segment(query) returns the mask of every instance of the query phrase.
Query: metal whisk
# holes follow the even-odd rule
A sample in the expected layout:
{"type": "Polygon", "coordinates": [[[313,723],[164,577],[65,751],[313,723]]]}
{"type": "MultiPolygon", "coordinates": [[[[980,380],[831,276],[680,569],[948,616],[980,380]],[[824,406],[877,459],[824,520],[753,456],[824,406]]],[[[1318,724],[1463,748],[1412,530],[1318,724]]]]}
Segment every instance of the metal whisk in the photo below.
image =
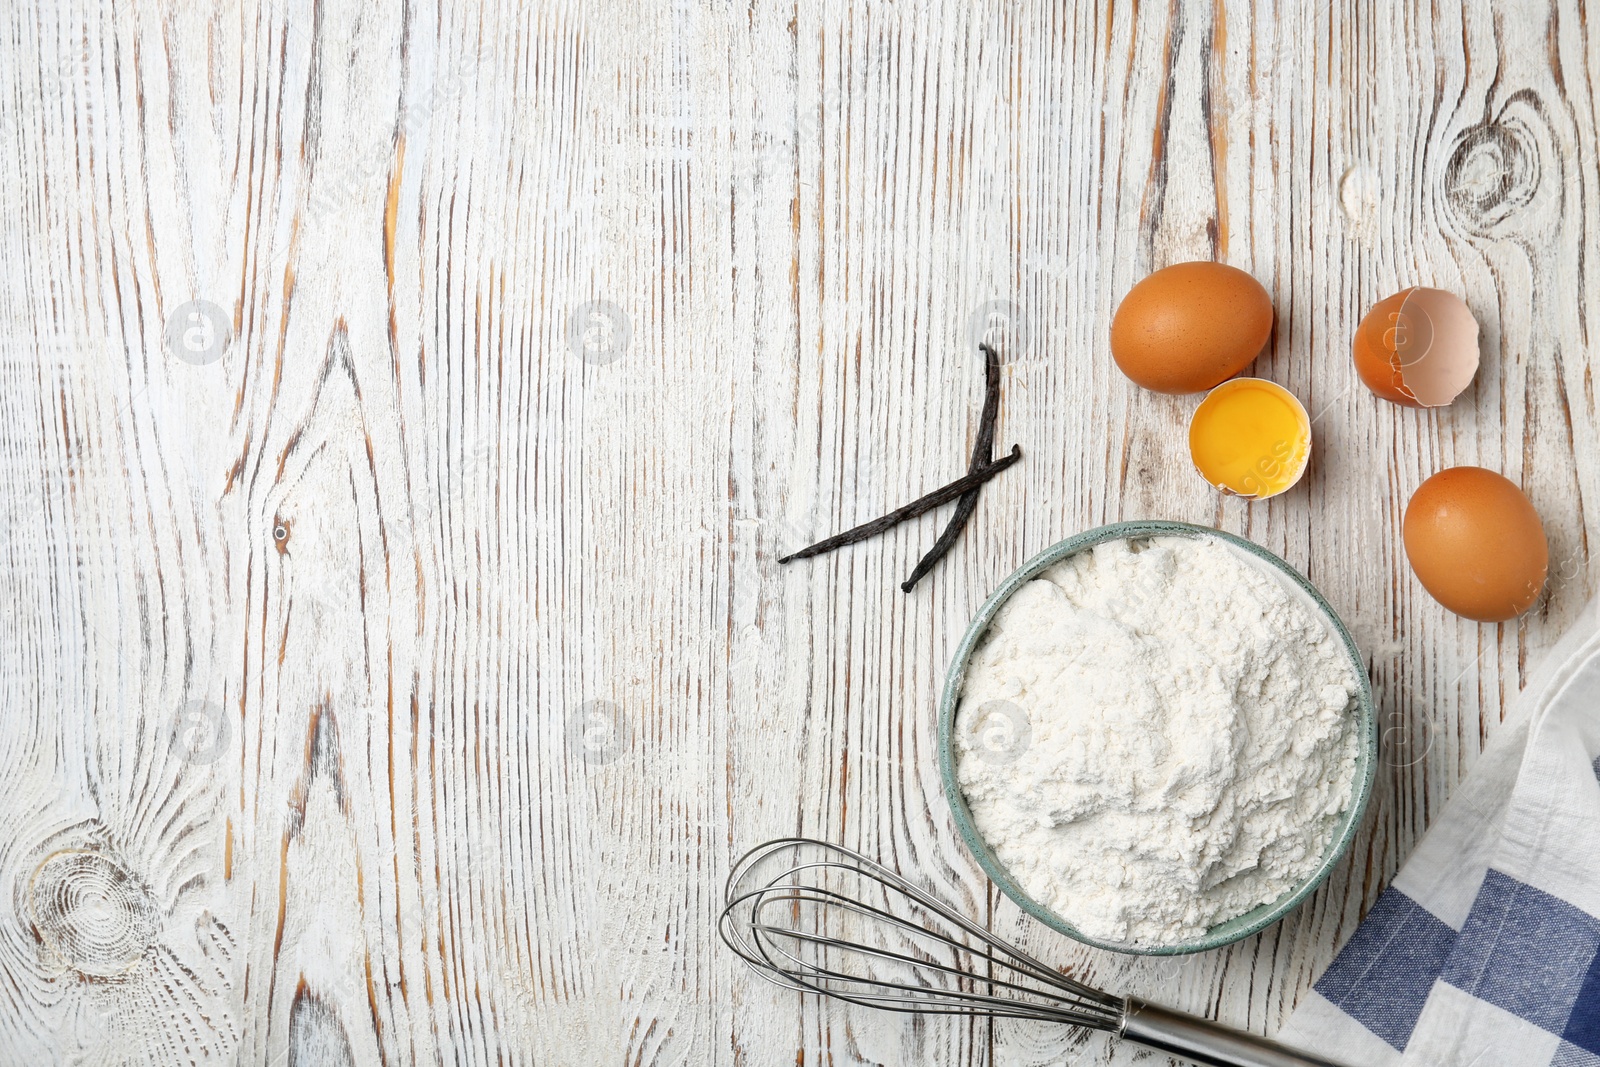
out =
{"type": "Polygon", "coordinates": [[[1035,1019],[1101,1030],[1210,1067],[1338,1067],[1331,1063],[1209,1021],[1100,991],[1066,976],[996,936],[880,864],[849,849],[804,838],[789,838],[763,844],[739,859],[730,875],[718,930],[725,943],[770,982],[856,1004],[899,1012],[1035,1019]]]}

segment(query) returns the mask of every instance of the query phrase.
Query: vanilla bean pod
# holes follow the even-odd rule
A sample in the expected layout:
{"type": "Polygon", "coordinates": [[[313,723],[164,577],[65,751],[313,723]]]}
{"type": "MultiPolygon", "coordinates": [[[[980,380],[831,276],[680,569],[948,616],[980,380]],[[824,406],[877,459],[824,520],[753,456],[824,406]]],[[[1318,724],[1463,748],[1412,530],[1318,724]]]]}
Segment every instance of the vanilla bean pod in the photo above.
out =
{"type": "Polygon", "coordinates": [[[865,540],[883,532],[904,521],[924,514],[944,504],[958,499],[968,491],[981,485],[1003,470],[1015,464],[1021,457],[1020,445],[1015,445],[1009,454],[929,493],[879,518],[828,538],[778,559],[780,564],[825,553],[833,549],[865,540]]]}
{"type": "MultiPolygon", "coordinates": [[[[979,346],[985,358],[985,397],[976,438],[969,463],[969,471],[975,471],[991,462],[1000,398],[1000,363],[997,351],[986,343],[979,346]]],[[[918,563],[911,574],[901,585],[902,591],[907,593],[953,548],[976,506],[982,489],[975,487],[962,495],[949,522],[934,544],[918,563]]]]}

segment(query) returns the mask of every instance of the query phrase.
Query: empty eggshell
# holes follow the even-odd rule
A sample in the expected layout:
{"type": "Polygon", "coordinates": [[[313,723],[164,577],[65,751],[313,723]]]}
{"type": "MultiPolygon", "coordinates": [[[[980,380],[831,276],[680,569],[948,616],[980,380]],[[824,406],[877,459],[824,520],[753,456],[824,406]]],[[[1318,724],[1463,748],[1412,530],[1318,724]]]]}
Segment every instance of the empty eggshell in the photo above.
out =
{"type": "Polygon", "coordinates": [[[1373,394],[1405,406],[1435,407],[1449,404],[1472,382],[1479,365],[1479,325],[1464,301],[1449,291],[1414,286],[1381,301],[1371,309],[1358,326],[1352,346],[1354,363],[1360,377],[1373,394]]]}

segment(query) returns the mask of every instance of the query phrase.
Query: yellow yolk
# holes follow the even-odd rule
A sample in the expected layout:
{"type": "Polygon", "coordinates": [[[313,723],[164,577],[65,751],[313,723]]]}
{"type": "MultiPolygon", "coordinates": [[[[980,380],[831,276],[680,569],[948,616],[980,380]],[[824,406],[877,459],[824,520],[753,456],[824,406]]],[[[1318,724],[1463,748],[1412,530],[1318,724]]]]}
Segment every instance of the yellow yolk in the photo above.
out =
{"type": "Polygon", "coordinates": [[[1213,389],[1197,408],[1190,423],[1190,448],[1194,464],[1204,478],[1219,489],[1241,496],[1263,499],[1284,492],[1298,481],[1307,464],[1311,437],[1309,419],[1299,400],[1275,383],[1253,378],[1232,379],[1213,389]]]}

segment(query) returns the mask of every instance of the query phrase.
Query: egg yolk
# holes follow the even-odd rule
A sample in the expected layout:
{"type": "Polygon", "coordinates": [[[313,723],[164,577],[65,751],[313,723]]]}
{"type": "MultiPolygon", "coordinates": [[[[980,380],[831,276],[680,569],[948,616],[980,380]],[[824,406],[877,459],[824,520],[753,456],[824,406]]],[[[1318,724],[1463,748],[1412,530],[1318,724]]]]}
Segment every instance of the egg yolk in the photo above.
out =
{"type": "Polygon", "coordinates": [[[1293,396],[1276,384],[1259,379],[1244,378],[1227,381],[1210,392],[1196,410],[1190,425],[1190,448],[1194,464],[1204,478],[1218,488],[1237,495],[1261,499],[1279,494],[1298,482],[1309,458],[1310,426],[1305,410],[1293,396]]]}

